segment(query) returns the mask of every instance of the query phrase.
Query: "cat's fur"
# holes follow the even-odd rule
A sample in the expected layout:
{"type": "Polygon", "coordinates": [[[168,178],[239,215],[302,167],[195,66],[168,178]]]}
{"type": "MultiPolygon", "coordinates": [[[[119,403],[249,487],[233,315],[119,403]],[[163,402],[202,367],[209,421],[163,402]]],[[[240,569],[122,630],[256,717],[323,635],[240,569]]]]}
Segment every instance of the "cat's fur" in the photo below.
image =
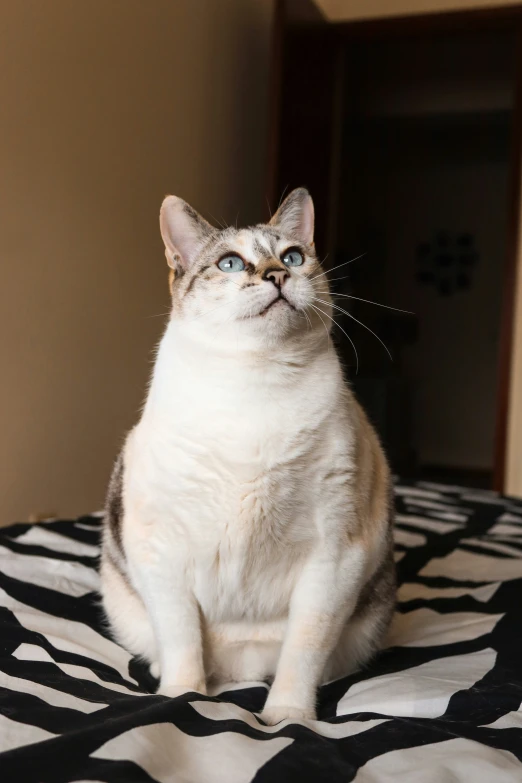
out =
{"type": "Polygon", "coordinates": [[[328,333],[330,305],[321,305],[322,314],[313,309],[314,296],[330,303],[327,283],[313,246],[313,204],[306,189],[292,191],[269,224],[246,229],[214,229],[178,197],[166,197],[159,220],[171,272],[172,314],[159,348],[142,418],[128,436],[112,476],[108,496],[101,571],[104,607],[116,638],[131,651],[145,658],[160,678],[159,693],[174,696],[191,690],[205,693],[207,680],[274,680],[262,716],[270,724],[285,718],[314,718],[317,685],[323,681],[346,674],[367,661],[377,649],[391,619],[396,595],[392,549],[392,501],[389,469],[376,434],[346,384],[328,333]],[[247,270],[228,274],[216,265],[228,253],[239,254],[247,264],[247,270]],[[298,247],[305,259],[303,266],[287,268],[280,258],[289,247],[298,247]]]}

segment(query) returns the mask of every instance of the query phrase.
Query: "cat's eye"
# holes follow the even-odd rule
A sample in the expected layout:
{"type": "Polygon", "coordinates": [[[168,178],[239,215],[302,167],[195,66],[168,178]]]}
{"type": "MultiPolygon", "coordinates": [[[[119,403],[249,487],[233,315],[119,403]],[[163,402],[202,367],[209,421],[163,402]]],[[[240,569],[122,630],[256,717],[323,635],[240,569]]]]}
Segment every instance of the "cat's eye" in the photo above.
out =
{"type": "Polygon", "coordinates": [[[281,259],[284,264],[288,266],[299,266],[303,264],[304,260],[302,253],[298,249],[293,248],[293,249],[288,250],[282,255],[281,259]]]}
{"type": "Polygon", "coordinates": [[[220,270],[224,272],[237,272],[245,270],[245,264],[243,260],[240,256],[233,254],[226,256],[219,261],[217,265],[220,270]]]}

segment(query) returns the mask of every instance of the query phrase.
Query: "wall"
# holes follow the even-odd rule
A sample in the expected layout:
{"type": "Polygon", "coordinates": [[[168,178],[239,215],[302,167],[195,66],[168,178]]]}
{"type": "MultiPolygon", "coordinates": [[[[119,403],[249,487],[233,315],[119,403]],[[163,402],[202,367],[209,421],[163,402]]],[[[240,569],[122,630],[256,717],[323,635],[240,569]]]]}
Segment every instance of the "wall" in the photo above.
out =
{"type": "Polygon", "coordinates": [[[489,8],[503,6],[518,5],[520,0],[314,0],[326,18],[332,21],[348,21],[406,15],[413,15],[436,12],[459,11],[470,9],[489,8]]]}
{"type": "Polygon", "coordinates": [[[3,271],[0,289],[0,417],[0,524],[36,513],[76,514],[100,507],[109,470],[124,433],[135,420],[168,304],[165,263],[157,223],[160,202],[166,192],[178,193],[206,213],[220,219],[249,221],[265,216],[264,163],[271,0],[194,0],[190,2],[127,0],[20,0],[0,6],[0,107],[0,257],[3,271]]]}

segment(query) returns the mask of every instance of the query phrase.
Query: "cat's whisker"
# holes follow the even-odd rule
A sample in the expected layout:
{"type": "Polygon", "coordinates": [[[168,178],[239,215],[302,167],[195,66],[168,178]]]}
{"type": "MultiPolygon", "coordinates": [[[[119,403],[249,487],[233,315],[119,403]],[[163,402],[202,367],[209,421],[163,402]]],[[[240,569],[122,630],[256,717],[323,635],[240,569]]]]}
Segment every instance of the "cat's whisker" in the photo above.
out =
{"type": "MultiPolygon", "coordinates": [[[[414,315],[415,313],[380,303],[374,301],[351,295],[344,294],[338,293],[331,294],[333,298],[340,297],[352,299],[372,304],[381,307],[403,313],[414,315]]],[[[320,294],[331,293],[328,291],[319,291],[320,294]]]]}
{"type": "Polygon", "coordinates": [[[276,212],[279,208],[280,207],[286,192],[288,189],[289,185],[287,184],[284,188],[282,192],[281,196],[279,200],[276,212]]]}
{"type": "Polygon", "coordinates": [[[222,230],[226,230],[227,226],[223,219],[220,220],[217,218],[211,213],[209,213],[214,222],[218,224],[218,225],[222,230]]]}
{"type": "Polygon", "coordinates": [[[319,308],[315,305],[310,305],[313,309],[323,314],[331,320],[333,324],[339,328],[345,335],[351,344],[355,353],[356,357],[356,375],[358,375],[359,363],[358,355],[357,350],[353,341],[344,329],[340,326],[341,325],[332,318],[329,314],[319,308]]]}
{"type": "MultiPolygon", "coordinates": [[[[334,309],[338,310],[343,313],[362,326],[368,331],[379,341],[386,351],[391,361],[394,361],[391,353],[381,338],[366,325],[353,316],[351,313],[335,304],[331,304],[334,309]]],[[[326,305],[330,304],[327,301],[315,298],[315,301],[318,301],[326,305]]]]}
{"type": "MultiPolygon", "coordinates": [[[[321,281],[323,282],[327,282],[329,283],[337,281],[344,280],[349,278],[349,275],[345,275],[347,276],[343,276],[335,278],[327,279],[327,281],[321,281]]],[[[311,280],[316,279],[314,278],[308,278],[311,280]]]]}
{"type": "Polygon", "coordinates": [[[315,307],[316,306],[311,305],[312,309],[317,313],[325,329],[326,335],[327,335],[328,349],[328,353],[330,353],[330,348],[331,338],[327,328],[326,324],[320,314],[319,308],[315,307]]]}
{"type": "Polygon", "coordinates": [[[365,252],[356,257],[355,257],[348,261],[338,265],[315,276],[309,279],[312,281],[335,270],[344,266],[352,263],[368,254],[365,252]]]}
{"type": "Polygon", "coordinates": [[[308,324],[308,328],[311,330],[313,329],[312,324],[310,319],[307,313],[306,314],[306,310],[302,310],[301,312],[306,319],[308,324]]]}

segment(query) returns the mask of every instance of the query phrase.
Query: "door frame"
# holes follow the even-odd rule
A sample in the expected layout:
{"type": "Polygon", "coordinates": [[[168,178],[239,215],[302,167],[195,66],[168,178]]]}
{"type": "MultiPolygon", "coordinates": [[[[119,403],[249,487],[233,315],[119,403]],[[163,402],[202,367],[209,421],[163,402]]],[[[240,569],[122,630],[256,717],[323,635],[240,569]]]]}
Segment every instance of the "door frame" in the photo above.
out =
{"type": "MultiPolygon", "coordinates": [[[[502,272],[504,278],[500,330],[495,419],[495,438],[493,458],[493,488],[501,492],[505,490],[511,377],[514,341],[516,284],[519,271],[519,253],[521,234],[522,130],[522,6],[425,13],[416,15],[330,23],[323,17],[313,20],[296,18],[293,12],[296,0],[275,0],[272,67],[272,87],[269,123],[270,134],[267,189],[272,207],[276,205],[281,190],[285,185],[285,153],[282,142],[285,102],[285,48],[290,47],[295,51],[302,51],[316,43],[323,49],[332,53],[332,62],[339,61],[342,51],[348,42],[416,36],[429,33],[477,32],[487,30],[515,30],[518,37],[515,93],[510,154],[507,249],[502,272]]],[[[321,163],[324,170],[314,177],[314,195],[326,213],[334,214],[336,189],[332,184],[334,161],[339,152],[335,148],[335,124],[339,111],[337,92],[334,87],[325,93],[329,109],[325,114],[323,105],[324,139],[333,140],[330,161],[321,163]]],[[[332,237],[326,221],[318,227],[324,244],[332,237]]]]}

